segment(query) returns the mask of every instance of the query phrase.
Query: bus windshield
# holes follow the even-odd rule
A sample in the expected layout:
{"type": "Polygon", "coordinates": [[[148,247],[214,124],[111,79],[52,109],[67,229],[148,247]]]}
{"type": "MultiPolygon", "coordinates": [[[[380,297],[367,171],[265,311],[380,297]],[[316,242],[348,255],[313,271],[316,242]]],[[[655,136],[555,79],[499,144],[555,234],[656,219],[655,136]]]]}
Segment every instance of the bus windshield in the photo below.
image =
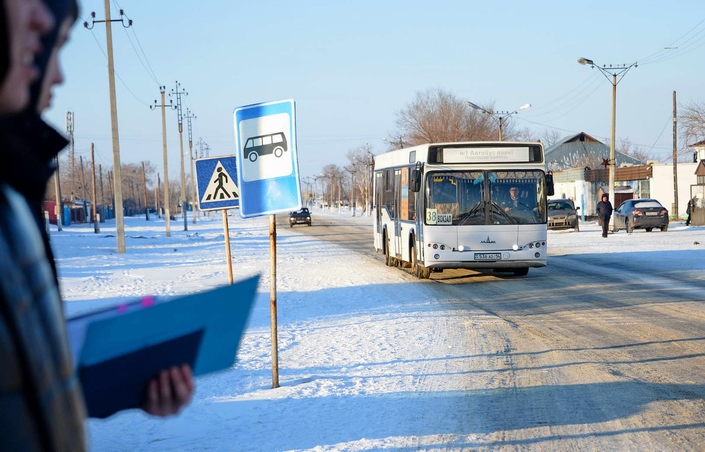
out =
{"type": "Polygon", "coordinates": [[[425,183],[425,214],[426,224],[435,225],[476,225],[499,224],[537,224],[546,223],[544,179],[544,173],[538,170],[520,171],[486,171],[441,171],[428,173],[425,183]]]}

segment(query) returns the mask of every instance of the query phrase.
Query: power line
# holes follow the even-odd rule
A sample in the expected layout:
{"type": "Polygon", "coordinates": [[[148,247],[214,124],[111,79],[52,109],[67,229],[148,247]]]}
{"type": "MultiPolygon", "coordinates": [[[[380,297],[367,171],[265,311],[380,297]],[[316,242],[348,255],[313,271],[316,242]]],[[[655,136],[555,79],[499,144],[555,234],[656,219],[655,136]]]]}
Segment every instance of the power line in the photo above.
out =
{"type": "MultiPolygon", "coordinates": [[[[130,89],[124,81],[117,72],[116,70],[113,70],[113,73],[116,75],[123,85],[133,97],[141,103],[147,106],[149,106],[149,104],[145,102],[135,95],[130,89]]],[[[106,59],[108,59],[107,55],[103,49],[100,43],[95,35],[92,30],[89,30],[91,33],[93,37],[106,59]]]]}

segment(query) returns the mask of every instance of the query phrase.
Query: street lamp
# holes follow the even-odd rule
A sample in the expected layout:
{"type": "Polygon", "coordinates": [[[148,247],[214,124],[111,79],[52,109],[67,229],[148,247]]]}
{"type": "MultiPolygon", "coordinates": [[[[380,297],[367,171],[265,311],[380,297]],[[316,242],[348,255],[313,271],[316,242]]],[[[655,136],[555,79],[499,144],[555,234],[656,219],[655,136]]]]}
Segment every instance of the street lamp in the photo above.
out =
{"type": "Polygon", "coordinates": [[[527,109],[531,107],[531,104],[528,103],[524,105],[513,111],[497,111],[491,112],[469,101],[465,101],[467,105],[474,109],[479,110],[498,120],[499,130],[499,141],[502,141],[503,136],[502,135],[503,124],[504,120],[509,118],[512,115],[517,113],[521,110],[527,109]]]}
{"type": "MultiPolygon", "coordinates": [[[[630,69],[637,66],[636,62],[629,65],[604,65],[601,67],[595,64],[593,60],[581,57],[577,61],[582,65],[589,65],[593,68],[597,68],[606,78],[612,85],[612,108],[611,131],[609,166],[609,201],[614,207],[615,201],[615,147],[616,125],[616,93],[617,85],[630,69]]],[[[614,232],[614,214],[610,218],[610,229],[614,232]]]]}
{"type": "Polygon", "coordinates": [[[383,136],[382,141],[388,142],[394,146],[397,146],[398,149],[402,149],[404,147],[405,143],[404,139],[404,135],[399,135],[398,140],[399,141],[391,140],[387,139],[389,138],[384,137],[383,136]]]}

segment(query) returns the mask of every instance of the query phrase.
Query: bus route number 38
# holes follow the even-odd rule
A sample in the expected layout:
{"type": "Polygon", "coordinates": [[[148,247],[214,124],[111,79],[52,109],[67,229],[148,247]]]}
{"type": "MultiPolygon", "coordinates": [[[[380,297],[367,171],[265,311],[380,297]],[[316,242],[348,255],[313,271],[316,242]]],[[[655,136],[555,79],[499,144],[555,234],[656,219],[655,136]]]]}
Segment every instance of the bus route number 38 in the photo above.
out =
{"type": "Polygon", "coordinates": [[[426,209],[426,224],[450,225],[452,224],[452,214],[441,214],[437,213],[437,209],[426,209]]]}

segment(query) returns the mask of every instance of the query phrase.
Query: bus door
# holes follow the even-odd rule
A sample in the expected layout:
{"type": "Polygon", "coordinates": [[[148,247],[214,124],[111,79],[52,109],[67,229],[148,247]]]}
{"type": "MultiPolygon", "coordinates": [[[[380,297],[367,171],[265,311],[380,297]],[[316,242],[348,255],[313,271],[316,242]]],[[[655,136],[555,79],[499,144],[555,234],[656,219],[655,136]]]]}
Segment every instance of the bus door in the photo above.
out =
{"type": "MultiPolygon", "coordinates": [[[[402,244],[401,219],[401,212],[402,176],[401,178],[402,171],[398,169],[394,171],[394,185],[395,189],[394,200],[394,230],[395,250],[396,254],[400,256],[402,253],[402,244]]],[[[408,187],[408,180],[407,185],[408,187]]]]}

